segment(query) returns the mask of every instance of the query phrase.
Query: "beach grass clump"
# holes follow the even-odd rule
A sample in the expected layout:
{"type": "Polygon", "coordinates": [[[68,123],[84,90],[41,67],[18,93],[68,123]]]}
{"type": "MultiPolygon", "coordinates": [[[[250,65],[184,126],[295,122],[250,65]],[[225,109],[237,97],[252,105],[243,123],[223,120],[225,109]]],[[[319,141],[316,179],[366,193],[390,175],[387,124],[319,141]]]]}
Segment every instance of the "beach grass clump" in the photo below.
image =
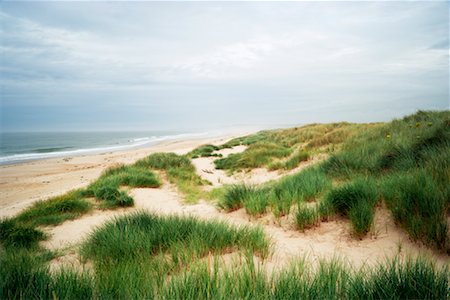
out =
{"type": "Polygon", "coordinates": [[[415,259],[409,258],[403,261],[398,258],[388,261],[384,264],[380,264],[371,270],[363,270],[358,274],[354,275],[351,281],[349,292],[349,298],[370,299],[447,299],[450,297],[449,280],[450,277],[448,267],[438,268],[431,262],[421,257],[415,259]],[[369,274],[364,276],[364,271],[369,274]]]}
{"type": "Polygon", "coordinates": [[[311,167],[313,168],[308,168],[294,175],[285,178],[280,181],[279,186],[281,188],[287,190],[290,194],[295,196],[294,198],[298,201],[310,201],[315,199],[319,195],[323,192],[331,188],[331,180],[320,168],[316,167],[311,167]]]}
{"type": "Polygon", "coordinates": [[[268,188],[258,187],[259,188],[254,188],[252,192],[247,195],[247,197],[243,198],[243,205],[247,213],[254,216],[258,216],[264,214],[269,204],[269,196],[268,196],[270,192],[268,188]]]}
{"type": "Polygon", "coordinates": [[[331,180],[320,168],[312,167],[313,168],[308,168],[294,175],[287,176],[274,183],[272,190],[270,202],[275,216],[282,216],[288,214],[292,205],[306,201],[311,201],[316,199],[322,193],[331,188],[331,180]]]}
{"type": "Polygon", "coordinates": [[[29,224],[25,224],[18,221],[14,218],[6,218],[1,220],[0,221],[0,242],[3,247],[8,248],[37,248],[39,241],[44,240],[46,237],[44,233],[39,229],[35,228],[35,226],[29,224]]]}
{"type": "Polygon", "coordinates": [[[326,201],[332,205],[334,211],[344,216],[349,216],[355,231],[358,235],[364,235],[369,230],[373,220],[374,214],[374,209],[375,205],[378,200],[378,195],[375,183],[372,179],[357,178],[357,179],[339,186],[330,190],[326,197],[326,201]]]}
{"type": "Polygon", "coordinates": [[[166,284],[172,278],[177,277],[193,265],[204,257],[211,255],[219,255],[235,251],[254,253],[265,258],[269,252],[269,242],[261,229],[245,227],[237,228],[221,222],[213,221],[202,221],[193,217],[177,216],[166,216],[162,217],[144,212],[138,212],[133,214],[115,219],[95,230],[81,248],[81,253],[84,259],[92,261],[94,265],[97,293],[103,298],[119,298],[123,297],[150,298],[165,294],[166,284]]]}
{"type": "Polygon", "coordinates": [[[218,206],[223,209],[229,212],[242,208],[246,199],[248,199],[253,192],[255,191],[255,187],[251,185],[241,184],[236,184],[227,186],[224,192],[222,197],[219,199],[218,206]]]}
{"type": "Polygon", "coordinates": [[[15,218],[18,222],[34,226],[37,225],[57,225],[67,220],[73,219],[91,210],[92,206],[88,201],[84,199],[80,190],[74,190],[63,195],[36,202],[31,206],[16,216],[15,218]]]}
{"type": "Polygon", "coordinates": [[[297,210],[295,214],[295,219],[297,228],[302,231],[317,225],[320,219],[319,213],[315,207],[309,207],[303,204],[304,205],[299,205],[297,210]]]}
{"type": "Polygon", "coordinates": [[[264,256],[268,250],[268,242],[263,233],[260,229],[252,229],[244,227],[237,229],[221,222],[211,222],[201,221],[193,217],[186,217],[172,216],[162,217],[143,212],[139,212],[124,217],[118,218],[96,230],[82,247],[82,253],[84,257],[92,259],[96,262],[118,262],[125,259],[132,259],[144,257],[148,259],[160,253],[167,253],[187,251],[196,257],[201,257],[209,253],[220,253],[236,248],[259,252],[264,256]]]}
{"type": "Polygon", "coordinates": [[[144,166],[136,164],[132,165],[121,165],[109,168],[103,172],[101,176],[95,181],[85,190],[81,193],[87,197],[93,197],[103,201],[103,208],[127,207],[134,205],[134,200],[124,191],[120,190],[121,186],[126,186],[136,188],[157,188],[162,184],[156,174],[144,166]]]}
{"type": "Polygon", "coordinates": [[[213,152],[220,150],[220,147],[210,144],[205,144],[207,145],[202,145],[196,148],[187,154],[189,158],[193,159],[201,157],[220,157],[223,155],[219,154],[213,152]]]}
{"type": "Polygon", "coordinates": [[[175,184],[178,188],[185,196],[186,203],[194,203],[203,197],[204,193],[201,189],[201,187],[210,183],[207,181],[202,179],[196,172],[195,166],[192,163],[188,156],[182,155],[178,155],[174,153],[154,153],[147,157],[136,162],[136,165],[142,167],[165,171],[170,182],[175,184]]]}
{"type": "Polygon", "coordinates": [[[0,299],[93,299],[94,282],[92,276],[87,272],[80,272],[70,268],[61,269],[55,272],[50,272],[47,262],[50,257],[46,252],[42,253],[21,249],[7,249],[4,251],[0,252],[0,299]]]}
{"type": "Polygon", "coordinates": [[[310,153],[304,150],[298,150],[286,160],[284,162],[283,160],[275,161],[272,162],[266,167],[270,170],[291,170],[297,167],[298,167],[301,162],[306,161],[310,158],[310,153]]]}
{"type": "Polygon", "coordinates": [[[413,239],[419,239],[442,250],[450,251],[449,227],[446,220],[446,215],[448,203],[446,203],[445,192],[441,189],[427,169],[417,169],[416,171],[407,173],[393,174],[383,179],[381,188],[383,197],[391,210],[395,220],[405,228],[413,239]]]}
{"type": "Polygon", "coordinates": [[[267,166],[271,163],[274,158],[282,158],[286,157],[290,155],[292,151],[290,148],[274,143],[261,142],[257,142],[249,145],[247,149],[244,152],[240,153],[231,154],[224,158],[221,158],[214,161],[216,169],[222,169],[227,170],[232,173],[233,172],[241,170],[247,170],[267,166]]]}

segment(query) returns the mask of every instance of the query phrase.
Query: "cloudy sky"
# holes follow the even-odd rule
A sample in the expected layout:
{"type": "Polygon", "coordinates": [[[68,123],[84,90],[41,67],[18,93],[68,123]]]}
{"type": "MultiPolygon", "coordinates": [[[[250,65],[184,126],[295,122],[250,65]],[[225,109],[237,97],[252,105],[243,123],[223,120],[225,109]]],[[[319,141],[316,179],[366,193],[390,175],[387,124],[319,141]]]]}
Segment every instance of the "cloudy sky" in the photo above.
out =
{"type": "Polygon", "coordinates": [[[48,130],[111,130],[192,129],[247,125],[270,126],[344,120],[358,122],[389,120],[422,109],[449,109],[449,2],[129,2],[0,2],[1,129],[5,131],[48,130]]]}

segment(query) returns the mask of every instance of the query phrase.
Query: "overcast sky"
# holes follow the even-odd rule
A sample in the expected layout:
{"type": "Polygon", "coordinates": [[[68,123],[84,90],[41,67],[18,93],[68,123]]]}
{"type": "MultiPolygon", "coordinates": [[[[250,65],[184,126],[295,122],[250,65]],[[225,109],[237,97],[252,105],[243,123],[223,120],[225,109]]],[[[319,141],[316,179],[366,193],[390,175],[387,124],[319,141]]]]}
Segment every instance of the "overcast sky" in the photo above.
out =
{"type": "Polygon", "coordinates": [[[358,122],[381,121],[411,113],[418,109],[449,109],[449,2],[443,2],[143,2],[39,2],[1,2],[0,22],[1,72],[1,126],[4,131],[25,130],[130,130],[218,128],[233,125],[277,126],[281,125],[344,120],[358,122]]]}

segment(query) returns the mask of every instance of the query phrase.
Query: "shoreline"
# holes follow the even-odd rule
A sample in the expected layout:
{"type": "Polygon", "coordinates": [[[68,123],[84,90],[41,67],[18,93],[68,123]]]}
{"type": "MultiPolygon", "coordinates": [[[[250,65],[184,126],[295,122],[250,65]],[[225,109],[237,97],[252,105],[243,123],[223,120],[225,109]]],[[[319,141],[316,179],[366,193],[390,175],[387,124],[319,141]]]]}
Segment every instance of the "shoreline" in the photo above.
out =
{"type": "Polygon", "coordinates": [[[0,165],[0,218],[12,216],[33,204],[34,202],[63,194],[71,190],[87,186],[93,180],[99,177],[102,172],[109,167],[119,164],[130,164],[152,153],[159,152],[174,152],[178,154],[183,154],[188,152],[200,145],[208,143],[221,144],[233,138],[253,133],[255,131],[242,131],[240,132],[226,133],[212,137],[196,137],[161,141],[159,143],[125,150],[109,151],[98,153],[42,159],[11,164],[0,165]]]}

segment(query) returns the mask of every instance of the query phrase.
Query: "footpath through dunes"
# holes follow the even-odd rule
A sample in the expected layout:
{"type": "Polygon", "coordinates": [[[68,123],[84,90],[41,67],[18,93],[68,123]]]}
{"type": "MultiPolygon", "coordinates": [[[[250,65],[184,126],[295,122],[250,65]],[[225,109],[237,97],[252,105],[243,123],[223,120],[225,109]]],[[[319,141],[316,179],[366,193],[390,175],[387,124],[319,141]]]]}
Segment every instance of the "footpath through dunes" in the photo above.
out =
{"type": "Polygon", "coordinates": [[[444,254],[438,254],[431,250],[412,242],[404,231],[395,225],[390,213],[382,206],[377,207],[373,229],[366,238],[359,240],[352,236],[349,221],[342,218],[327,222],[323,222],[317,227],[301,232],[295,229],[287,216],[278,220],[271,216],[264,216],[260,218],[251,217],[242,209],[227,213],[218,209],[214,203],[202,200],[195,204],[186,204],[175,186],[165,181],[163,186],[157,189],[145,188],[133,188],[128,192],[135,200],[134,208],[120,209],[112,211],[95,211],[78,219],[66,222],[56,227],[47,227],[46,232],[50,235],[50,239],[42,243],[43,247],[53,250],[65,250],[66,255],[56,258],[53,262],[53,267],[59,267],[66,264],[79,264],[76,252],[77,246],[97,227],[114,218],[140,210],[144,210],[161,215],[190,215],[206,220],[220,220],[235,225],[261,226],[266,234],[271,237],[272,247],[272,255],[264,262],[267,270],[277,270],[288,265],[293,259],[306,257],[308,263],[316,263],[323,259],[339,258],[356,269],[365,265],[373,265],[399,255],[403,257],[410,256],[415,257],[424,254],[435,259],[440,266],[448,264],[448,257],[444,254]]]}
{"type": "MultiPolygon", "coordinates": [[[[231,174],[224,170],[216,169],[214,163],[214,161],[218,158],[214,156],[193,158],[192,161],[196,169],[197,174],[211,183],[210,188],[219,187],[225,185],[244,183],[252,185],[256,185],[275,180],[277,180],[287,175],[295,174],[305,168],[325,159],[327,155],[322,153],[314,156],[312,158],[302,162],[296,167],[288,171],[280,170],[274,170],[270,171],[265,168],[254,168],[250,170],[231,174]]],[[[236,147],[221,149],[213,153],[219,155],[223,158],[225,158],[232,154],[243,153],[248,147],[244,145],[240,145],[236,147]]]]}

